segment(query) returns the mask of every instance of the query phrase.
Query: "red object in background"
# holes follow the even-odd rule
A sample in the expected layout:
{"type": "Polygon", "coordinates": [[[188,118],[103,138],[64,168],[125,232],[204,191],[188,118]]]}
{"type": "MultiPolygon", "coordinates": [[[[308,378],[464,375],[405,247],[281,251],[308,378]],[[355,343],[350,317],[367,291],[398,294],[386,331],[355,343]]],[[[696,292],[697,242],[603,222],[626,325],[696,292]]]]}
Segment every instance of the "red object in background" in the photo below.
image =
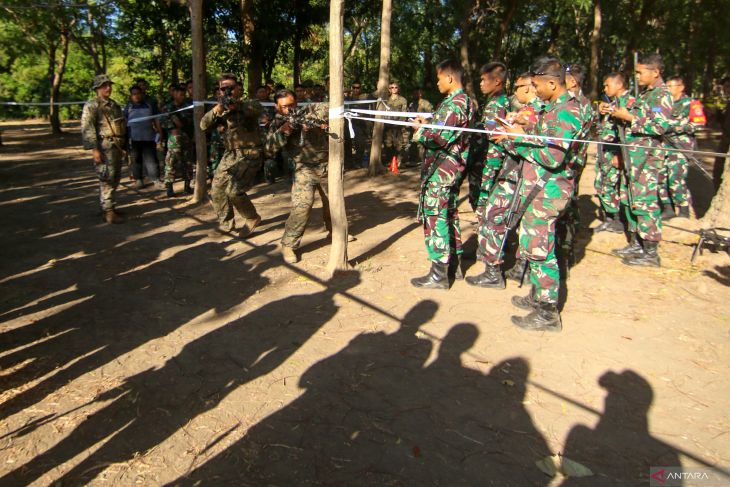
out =
{"type": "Polygon", "coordinates": [[[702,103],[700,100],[692,100],[690,103],[690,109],[689,118],[691,123],[699,125],[706,125],[707,121],[707,118],[704,111],[702,103]]]}
{"type": "Polygon", "coordinates": [[[394,174],[399,174],[398,163],[397,157],[393,155],[389,168],[390,172],[394,174]]]}
{"type": "Polygon", "coordinates": [[[519,114],[519,118],[526,117],[530,124],[535,124],[537,121],[537,115],[534,108],[531,106],[525,106],[520,110],[519,114]]]}

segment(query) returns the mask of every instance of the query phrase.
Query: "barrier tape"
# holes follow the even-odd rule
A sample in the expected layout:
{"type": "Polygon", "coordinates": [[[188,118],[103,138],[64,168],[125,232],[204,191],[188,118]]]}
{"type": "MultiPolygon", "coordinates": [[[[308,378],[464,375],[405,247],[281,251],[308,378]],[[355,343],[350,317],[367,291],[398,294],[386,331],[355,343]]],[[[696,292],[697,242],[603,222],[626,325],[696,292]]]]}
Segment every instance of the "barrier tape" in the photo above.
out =
{"type": "MultiPolygon", "coordinates": [[[[730,153],[726,154],[714,152],[675,148],[663,146],[659,147],[611,142],[599,141],[587,139],[566,138],[531,134],[520,134],[519,137],[523,139],[529,139],[542,140],[548,142],[573,142],[585,144],[600,144],[606,146],[637,148],[641,148],[651,150],[658,150],[668,152],[677,152],[685,154],[690,154],[708,157],[716,157],[725,158],[730,157],[730,153]]],[[[511,139],[517,136],[503,131],[450,126],[431,124],[421,124],[417,126],[411,122],[389,119],[383,119],[368,117],[364,117],[352,111],[348,111],[344,115],[346,119],[369,121],[394,125],[398,125],[413,128],[426,128],[434,130],[446,130],[493,135],[508,135],[511,139]]],[[[378,114],[386,116],[392,113],[387,111],[379,111],[378,114]]]]}

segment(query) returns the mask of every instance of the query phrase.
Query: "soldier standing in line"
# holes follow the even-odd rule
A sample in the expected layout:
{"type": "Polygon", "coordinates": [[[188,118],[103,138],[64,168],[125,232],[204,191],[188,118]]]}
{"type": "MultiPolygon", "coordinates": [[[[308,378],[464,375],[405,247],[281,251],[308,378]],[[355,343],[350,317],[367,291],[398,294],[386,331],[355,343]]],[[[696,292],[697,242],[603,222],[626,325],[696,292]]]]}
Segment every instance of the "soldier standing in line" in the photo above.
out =
{"type": "Polygon", "coordinates": [[[451,127],[469,128],[473,126],[477,115],[477,106],[463,90],[463,70],[460,64],[453,60],[445,60],[436,66],[438,92],[446,96],[437,108],[430,123],[444,126],[444,131],[419,127],[428,121],[423,117],[416,117],[414,125],[416,129],[412,141],[425,145],[426,155],[421,171],[421,188],[419,196],[419,218],[423,224],[425,243],[432,269],[425,276],[411,280],[412,285],[419,288],[448,289],[451,268],[456,275],[459,257],[463,253],[457,205],[459,188],[465,169],[469,151],[469,137],[463,132],[446,128],[451,127]]]}
{"type": "MultiPolygon", "coordinates": [[[[520,328],[537,331],[560,331],[562,327],[558,305],[560,286],[560,272],[555,250],[556,224],[559,217],[565,210],[573,193],[576,176],[574,160],[576,147],[569,141],[537,139],[524,136],[526,131],[519,125],[503,125],[510,138],[500,138],[501,143],[509,153],[527,160],[522,169],[523,181],[517,193],[520,199],[520,210],[523,214],[519,235],[520,254],[529,261],[532,290],[526,297],[513,297],[512,304],[531,313],[524,317],[512,316],[512,322],[520,328]]],[[[531,69],[531,78],[537,94],[546,104],[540,114],[534,131],[535,135],[572,139],[578,135],[582,127],[580,105],[565,87],[565,70],[558,59],[547,57],[536,60],[531,69]]]]}
{"type": "Polygon", "coordinates": [[[631,109],[617,108],[611,116],[629,122],[631,137],[627,137],[627,142],[631,145],[629,153],[631,160],[626,205],[626,214],[628,223],[629,243],[626,247],[612,250],[614,254],[623,257],[623,264],[658,267],[661,265],[658,249],[661,238],[661,211],[658,194],[659,186],[659,172],[663,163],[665,143],[661,139],[669,128],[672,109],[672,98],[662,79],[663,61],[660,55],[652,53],[641,57],[635,69],[638,85],[644,89],[631,109]]]}
{"type": "MultiPolygon", "coordinates": [[[[368,161],[364,160],[367,149],[368,134],[371,130],[371,123],[363,120],[354,120],[352,121],[355,134],[354,138],[350,139],[349,134],[349,130],[345,130],[345,152],[346,162],[355,167],[367,167],[368,161]],[[354,148],[354,156],[352,154],[354,148]]],[[[351,83],[351,91],[349,97],[345,98],[349,101],[354,101],[367,100],[370,96],[362,91],[362,84],[358,81],[351,83]]],[[[356,105],[355,108],[363,108],[363,105],[356,105]]]]}
{"type": "MultiPolygon", "coordinates": [[[[693,150],[696,146],[694,133],[696,129],[696,125],[690,121],[690,110],[693,100],[685,94],[685,85],[683,79],[677,75],[667,79],[666,86],[673,99],[672,117],[670,123],[670,128],[667,132],[666,137],[670,145],[680,149],[693,150]]],[[[679,216],[685,218],[690,216],[689,209],[691,197],[687,181],[689,169],[689,162],[687,156],[683,152],[669,151],[666,155],[664,163],[666,184],[663,189],[668,194],[669,200],[665,206],[665,210],[671,210],[666,216],[663,212],[662,217],[669,219],[675,216],[674,209],[677,209],[679,216]]]]}
{"type": "MultiPolygon", "coordinates": [[[[600,203],[604,221],[593,231],[598,232],[607,231],[621,234],[625,230],[619,214],[621,203],[621,186],[626,187],[622,182],[622,168],[630,162],[624,160],[624,154],[629,152],[615,146],[606,146],[597,154],[596,169],[596,175],[594,185],[600,203]]],[[[604,92],[610,101],[599,103],[599,112],[602,117],[598,130],[600,140],[605,142],[620,143],[626,143],[625,133],[628,127],[625,121],[613,118],[611,115],[616,108],[631,107],[636,102],[627,87],[624,75],[618,72],[607,75],[604,79],[604,92]]]]}
{"type": "MultiPolygon", "coordinates": [[[[506,214],[514,197],[516,186],[520,177],[521,169],[524,159],[513,155],[508,155],[495,178],[494,184],[483,207],[478,230],[478,257],[485,265],[485,270],[482,274],[467,277],[466,282],[471,285],[490,288],[505,288],[501,265],[503,261],[502,249],[507,227],[506,214]]],[[[532,85],[530,73],[524,73],[517,78],[514,88],[514,95],[523,108],[519,111],[514,113],[508,113],[505,118],[511,122],[520,124],[527,133],[532,133],[541,107],[541,103],[532,85]]],[[[524,267],[524,261],[518,261],[514,266],[520,280],[524,267]]],[[[499,146],[495,141],[490,145],[499,146]]]]}
{"type": "Polygon", "coordinates": [[[236,229],[234,207],[245,221],[239,232],[240,238],[248,237],[259,224],[261,219],[246,192],[251,187],[262,164],[263,148],[263,138],[258,122],[263,108],[256,100],[241,101],[242,90],[235,75],[226,72],[219,79],[219,87],[221,94],[218,104],[201,119],[200,126],[202,130],[209,130],[219,124],[225,124],[223,135],[225,151],[213,178],[210,194],[212,204],[218,217],[220,228],[228,232],[236,229]]]}
{"type": "Polygon", "coordinates": [[[167,114],[163,119],[163,124],[167,134],[167,151],[165,163],[164,181],[168,197],[175,197],[173,185],[177,175],[181,176],[184,181],[184,192],[188,194],[193,193],[190,183],[193,176],[193,146],[192,142],[194,125],[192,109],[180,110],[191,105],[190,100],[186,98],[187,86],[180,83],[173,91],[173,101],[164,107],[167,114]]]}
{"type": "MultiPolygon", "coordinates": [[[[433,113],[433,104],[423,96],[423,87],[417,87],[413,93],[413,101],[409,106],[408,110],[412,112],[425,113],[433,113]]],[[[415,164],[411,163],[411,153],[407,154],[407,160],[404,161],[406,166],[415,165],[419,165],[424,160],[425,154],[425,149],[423,145],[419,144],[414,144],[417,155],[415,160],[415,164]]],[[[408,128],[409,141],[412,138],[413,130],[408,128]]]]}
{"type": "Polygon", "coordinates": [[[277,115],[269,128],[266,138],[266,152],[270,158],[283,149],[294,162],[294,178],[292,188],[292,208],[285,225],[285,229],[281,244],[282,257],[288,263],[296,263],[300,259],[297,254],[311,211],[316,190],[322,199],[325,227],[331,232],[331,224],[327,194],[326,190],[329,140],[325,131],[328,114],[328,104],[317,103],[306,106],[304,117],[309,118],[318,126],[312,126],[294,123],[288,119],[297,109],[297,100],[295,94],[288,90],[281,90],[275,94],[277,115]]]}
{"type": "Polygon", "coordinates": [[[94,78],[92,87],[96,92],[96,97],[88,101],[83,107],[81,123],[81,129],[82,141],[84,149],[92,151],[93,159],[97,176],[99,180],[100,196],[100,202],[105,221],[109,223],[121,223],[121,219],[115,208],[114,194],[121,178],[121,163],[123,156],[126,133],[126,122],[121,107],[111,98],[112,88],[112,81],[107,75],[101,74],[94,78]]]}
{"type": "MultiPolygon", "coordinates": [[[[405,150],[408,144],[408,132],[404,126],[396,125],[386,125],[384,129],[385,131],[384,143],[385,149],[385,159],[388,163],[393,156],[397,156],[398,166],[400,168],[400,163],[405,160],[406,156],[405,150]]],[[[389,96],[385,103],[387,104],[389,111],[396,111],[405,112],[407,109],[407,102],[405,98],[400,95],[398,82],[391,82],[388,87],[389,91],[389,96]]],[[[385,109],[385,106],[378,109],[385,109]]]]}

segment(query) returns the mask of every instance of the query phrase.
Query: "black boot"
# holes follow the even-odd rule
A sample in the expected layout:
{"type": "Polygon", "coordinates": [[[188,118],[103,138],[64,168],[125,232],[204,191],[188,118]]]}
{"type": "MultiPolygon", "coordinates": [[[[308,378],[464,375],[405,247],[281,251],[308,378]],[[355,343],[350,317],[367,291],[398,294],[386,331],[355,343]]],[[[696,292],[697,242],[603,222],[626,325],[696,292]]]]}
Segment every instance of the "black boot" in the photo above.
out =
{"type": "Polygon", "coordinates": [[[451,254],[449,262],[448,274],[449,278],[457,280],[463,280],[464,276],[461,264],[461,259],[460,255],[456,254],[451,254]]]}
{"type": "Polygon", "coordinates": [[[526,266],[527,262],[525,259],[520,258],[516,260],[516,261],[513,267],[507,271],[506,271],[504,275],[505,279],[512,280],[518,282],[523,282],[523,276],[526,278],[529,271],[529,266],[526,266]]]}
{"type": "Polygon", "coordinates": [[[681,218],[685,218],[690,219],[689,206],[680,206],[679,208],[679,212],[678,216],[681,218]]]}
{"type": "Polygon", "coordinates": [[[661,267],[661,261],[658,252],[658,242],[643,240],[643,252],[639,254],[625,256],[622,262],[627,265],[657,267],[661,267]]]}
{"type": "Polygon", "coordinates": [[[560,332],[562,329],[562,324],[559,312],[555,304],[539,302],[535,308],[525,317],[512,316],[511,319],[514,325],[526,330],[533,331],[543,331],[560,332]]]}
{"type": "Polygon", "coordinates": [[[172,183],[166,183],[165,185],[167,198],[168,197],[174,197],[175,195],[172,183]]]}
{"type": "Polygon", "coordinates": [[[514,306],[524,310],[531,311],[535,309],[539,306],[539,302],[535,298],[533,295],[533,289],[525,296],[512,296],[511,301],[514,306]]]}
{"type": "Polygon", "coordinates": [[[184,192],[187,194],[193,194],[194,191],[193,190],[190,183],[190,180],[185,180],[184,183],[184,192]]]}
{"type": "Polygon", "coordinates": [[[661,215],[662,220],[669,220],[676,217],[676,214],[674,209],[671,203],[665,205],[661,215]]]}
{"type": "Polygon", "coordinates": [[[411,283],[414,287],[430,289],[449,289],[448,274],[448,264],[437,262],[432,262],[431,268],[428,274],[422,277],[411,279],[411,283]]]}
{"type": "Polygon", "coordinates": [[[594,232],[598,233],[599,232],[607,231],[613,233],[621,233],[623,230],[623,226],[618,215],[612,214],[606,214],[606,217],[603,223],[596,228],[594,232]]]}
{"type": "Polygon", "coordinates": [[[465,281],[470,285],[480,287],[505,289],[505,283],[502,274],[500,265],[496,265],[486,264],[484,272],[476,276],[472,276],[466,277],[465,281]]]}
{"type": "Polygon", "coordinates": [[[643,250],[637,233],[629,233],[629,241],[628,245],[622,248],[614,249],[610,252],[614,255],[621,257],[641,254],[643,250]]]}

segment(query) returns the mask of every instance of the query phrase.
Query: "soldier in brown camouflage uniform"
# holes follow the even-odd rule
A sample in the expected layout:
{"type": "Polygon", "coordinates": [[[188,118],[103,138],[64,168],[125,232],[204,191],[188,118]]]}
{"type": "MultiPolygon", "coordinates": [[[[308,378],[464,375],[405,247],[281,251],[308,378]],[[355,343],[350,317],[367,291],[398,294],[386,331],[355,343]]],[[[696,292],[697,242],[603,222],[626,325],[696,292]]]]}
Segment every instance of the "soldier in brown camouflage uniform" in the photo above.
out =
{"type": "Polygon", "coordinates": [[[112,80],[106,75],[102,74],[95,77],[92,85],[96,92],[96,97],[88,101],[83,108],[81,123],[81,135],[84,149],[92,151],[95,168],[99,180],[100,194],[100,202],[106,223],[120,223],[121,219],[115,210],[114,193],[119,183],[121,175],[121,164],[123,157],[126,132],[126,121],[121,108],[115,101],[110,98],[112,91],[112,80]]]}
{"type": "Polygon", "coordinates": [[[235,229],[234,207],[243,218],[244,223],[238,234],[243,238],[251,234],[261,219],[246,192],[252,186],[255,177],[262,164],[263,148],[263,138],[258,123],[263,107],[256,101],[250,100],[244,101],[240,100],[242,90],[233,74],[222,74],[218,84],[223,92],[227,89],[233,90],[231,103],[224,106],[220,102],[200,120],[201,130],[207,130],[222,122],[226,127],[223,137],[226,150],[214,175],[210,195],[213,206],[218,216],[221,228],[226,232],[235,229]]]}
{"type": "MultiPolygon", "coordinates": [[[[297,100],[295,94],[288,90],[280,90],[275,96],[277,114],[266,136],[266,155],[273,158],[283,148],[294,163],[294,179],[292,187],[292,210],[286,222],[284,234],[281,242],[283,259],[289,263],[296,263],[299,259],[296,251],[299,246],[309,218],[314,200],[315,191],[319,192],[323,203],[324,218],[327,229],[331,229],[329,206],[326,189],[328,156],[328,137],[323,128],[296,124],[287,119],[297,108],[297,100]]],[[[328,104],[318,103],[309,105],[304,116],[316,120],[328,120],[328,104]]]]}

